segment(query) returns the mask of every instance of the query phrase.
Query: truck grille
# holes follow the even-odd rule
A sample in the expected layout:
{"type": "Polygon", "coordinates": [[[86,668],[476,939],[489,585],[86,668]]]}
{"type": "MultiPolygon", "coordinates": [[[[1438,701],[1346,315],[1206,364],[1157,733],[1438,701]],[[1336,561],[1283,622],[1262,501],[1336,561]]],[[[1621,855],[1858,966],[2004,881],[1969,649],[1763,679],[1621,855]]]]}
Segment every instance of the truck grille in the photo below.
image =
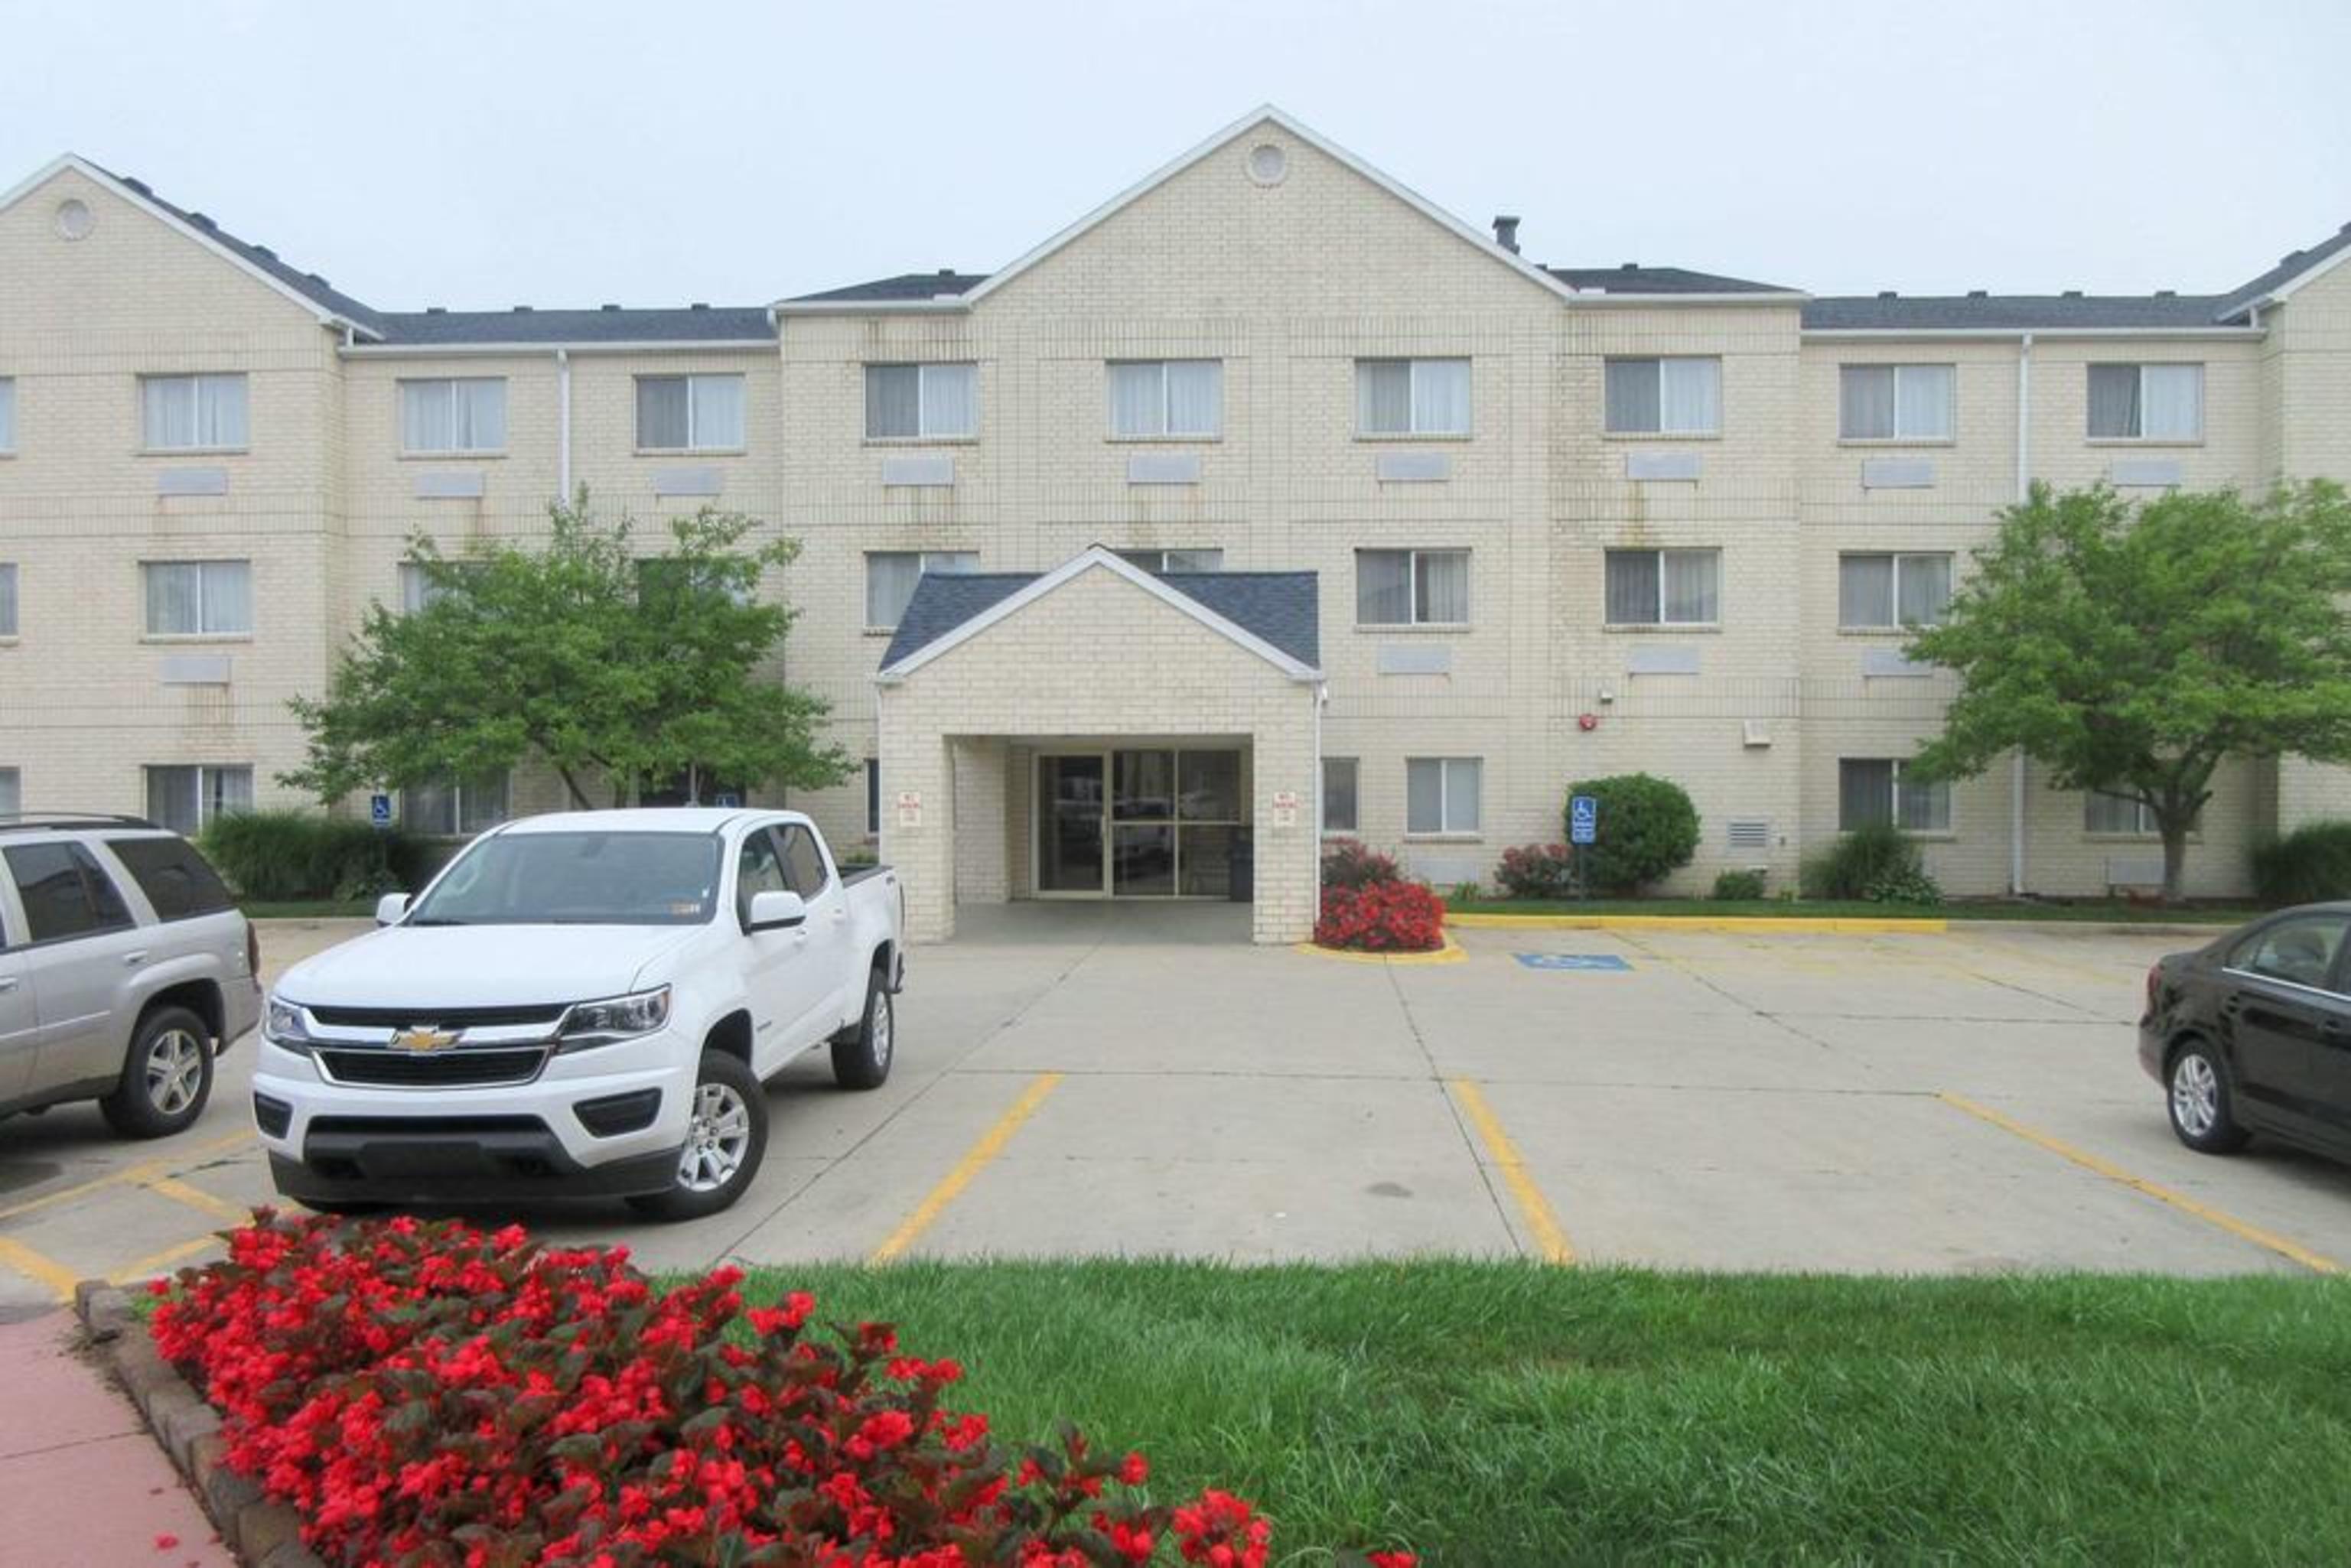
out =
{"type": "Polygon", "coordinates": [[[385,1051],[323,1049],[316,1054],[327,1076],[336,1082],[350,1085],[392,1087],[446,1087],[506,1085],[528,1082],[538,1075],[548,1052],[542,1048],[457,1050],[432,1055],[414,1055],[385,1051]]]}
{"type": "Polygon", "coordinates": [[[315,1006],[308,1009],[319,1024],[331,1027],[401,1029],[415,1026],[428,1026],[444,1030],[542,1025],[551,1030],[567,1009],[566,1005],[549,1003],[496,1008],[435,1009],[430,1007],[388,1008],[315,1006]]]}

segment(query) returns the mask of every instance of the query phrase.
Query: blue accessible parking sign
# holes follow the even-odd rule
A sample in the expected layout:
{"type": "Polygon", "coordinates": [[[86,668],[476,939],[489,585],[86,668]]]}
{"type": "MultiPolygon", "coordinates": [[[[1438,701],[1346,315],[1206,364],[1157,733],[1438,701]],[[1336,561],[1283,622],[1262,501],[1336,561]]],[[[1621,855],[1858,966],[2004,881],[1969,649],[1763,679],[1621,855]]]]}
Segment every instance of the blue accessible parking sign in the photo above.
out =
{"type": "Polygon", "coordinates": [[[387,829],[392,826],[393,814],[392,798],[388,793],[373,793],[370,799],[370,816],[371,826],[380,829],[387,829]]]}
{"type": "Polygon", "coordinates": [[[1577,846],[1596,842],[1597,813],[1597,798],[1586,796],[1571,797],[1569,818],[1571,843],[1577,846]]]}
{"type": "Polygon", "coordinates": [[[1563,954],[1520,953],[1513,956],[1522,967],[1541,970],[1601,972],[1627,971],[1632,967],[1626,959],[1613,954],[1563,954]]]}

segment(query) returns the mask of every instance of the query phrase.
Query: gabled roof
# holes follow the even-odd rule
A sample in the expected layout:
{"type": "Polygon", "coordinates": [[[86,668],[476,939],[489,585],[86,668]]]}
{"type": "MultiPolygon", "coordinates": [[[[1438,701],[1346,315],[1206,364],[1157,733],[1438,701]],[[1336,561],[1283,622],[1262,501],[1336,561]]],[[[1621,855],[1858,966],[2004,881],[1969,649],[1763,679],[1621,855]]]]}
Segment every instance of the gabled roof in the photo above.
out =
{"type": "Polygon", "coordinates": [[[775,342],[777,334],[768,307],[713,307],[698,305],[682,308],[521,308],[501,311],[453,311],[391,312],[380,316],[387,344],[402,346],[538,344],[775,342]]]}
{"type": "Polygon", "coordinates": [[[926,573],[921,578],[883,656],[879,674],[885,681],[899,678],[1088,570],[1105,570],[1132,582],[1164,602],[1266,659],[1295,680],[1320,679],[1318,577],[1312,572],[1197,572],[1153,574],[1097,544],[1047,573],[926,573]]]}
{"type": "Polygon", "coordinates": [[[1545,267],[1545,270],[1582,292],[1651,295],[1770,293],[1800,294],[1803,291],[1777,285],[1670,267],[1645,267],[1636,263],[1625,263],[1614,267],[1545,267]]]}
{"type": "Polygon", "coordinates": [[[2221,298],[2215,313],[2215,320],[2231,321],[2245,315],[2251,308],[2267,301],[2286,297],[2301,286],[2351,257],[2351,224],[2346,224],[2336,233],[2315,246],[2286,255],[2278,265],[2221,298]]]}
{"type": "Polygon", "coordinates": [[[135,178],[116,174],[76,154],[67,152],[0,198],[0,210],[11,205],[66,170],[71,170],[109,189],[127,202],[145,209],[171,227],[311,310],[323,323],[350,328],[362,337],[379,338],[383,335],[379,315],[364,304],[333,288],[326,278],[298,270],[266,247],[244,240],[222,228],[205,214],[179,207],[135,178]]]}
{"type": "Polygon", "coordinates": [[[985,281],[988,275],[942,269],[932,273],[908,273],[794,298],[784,304],[805,304],[843,302],[893,302],[960,297],[985,281]]]}
{"type": "Polygon", "coordinates": [[[2158,294],[2153,296],[1996,295],[1981,293],[1960,296],[1877,296],[1815,297],[1802,307],[1802,326],[1807,331],[2210,330],[2216,326],[2217,296],[2158,294]]]}

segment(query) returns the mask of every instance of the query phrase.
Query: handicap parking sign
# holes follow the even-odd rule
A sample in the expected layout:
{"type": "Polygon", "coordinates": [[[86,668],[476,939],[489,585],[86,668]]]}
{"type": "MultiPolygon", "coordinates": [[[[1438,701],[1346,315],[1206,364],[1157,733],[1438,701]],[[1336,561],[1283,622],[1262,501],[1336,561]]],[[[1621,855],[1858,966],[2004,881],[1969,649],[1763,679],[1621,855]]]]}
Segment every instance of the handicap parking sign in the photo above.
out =
{"type": "Polygon", "coordinates": [[[715,802],[717,807],[724,809],[734,809],[741,806],[741,799],[738,793],[732,791],[721,791],[716,793],[715,802]]]}
{"type": "Polygon", "coordinates": [[[392,804],[391,796],[387,793],[373,793],[370,799],[370,819],[372,826],[379,829],[388,829],[392,823],[392,804]]]}
{"type": "Polygon", "coordinates": [[[1587,796],[1574,796],[1570,800],[1570,841],[1572,844],[1583,845],[1596,842],[1597,811],[1597,798],[1587,796]]]}
{"type": "Polygon", "coordinates": [[[1519,953],[1513,956],[1521,966],[1531,969],[1559,971],[1609,972],[1630,970],[1631,967],[1624,957],[1611,954],[1519,953]]]}

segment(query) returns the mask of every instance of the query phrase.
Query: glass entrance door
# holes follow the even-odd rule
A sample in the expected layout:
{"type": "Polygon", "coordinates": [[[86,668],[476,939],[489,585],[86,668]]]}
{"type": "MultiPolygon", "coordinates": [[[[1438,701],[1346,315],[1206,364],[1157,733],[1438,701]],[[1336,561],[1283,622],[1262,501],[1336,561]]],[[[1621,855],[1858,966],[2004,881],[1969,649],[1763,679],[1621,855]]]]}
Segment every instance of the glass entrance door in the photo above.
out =
{"type": "Polygon", "coordinates": [[[1227,897],[1232,890],[1237,848],[1244,837],[1241,751],[1138,747],[1099,753],[1040,756],[1036,798],[1037,893],[1041,895],[1084,894],[1142,897],[1227,897]]]}
{"type": "Polygon", "coordinates": [[[1037,805],[1037,891],[1040,894],[1099,894],[1103,890],[1105,864],[1103,845],[1105,758],[1096,755],[1044,756],[1039,758],[1037,805]]]}

